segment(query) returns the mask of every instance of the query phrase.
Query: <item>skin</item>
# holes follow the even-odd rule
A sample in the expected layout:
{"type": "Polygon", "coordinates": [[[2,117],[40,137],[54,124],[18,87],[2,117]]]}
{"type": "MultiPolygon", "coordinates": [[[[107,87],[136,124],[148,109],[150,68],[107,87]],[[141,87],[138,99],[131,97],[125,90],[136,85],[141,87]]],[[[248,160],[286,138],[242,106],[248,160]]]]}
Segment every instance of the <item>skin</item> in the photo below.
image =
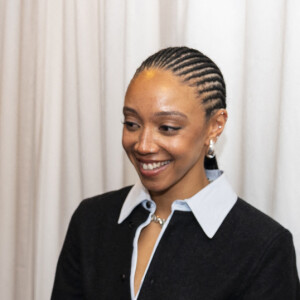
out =
{"type": "MultiPolygon", "coordinates": [[[[227,112],[223,109],[218,111],[207,121],[201,99],[197,97],[194,89],[183,83],[169,71],[157,69],[150,69],[142,72],[130,82],[125,98],[124,107],[124,124],[122,144],[130,160],[134,166],[143,184],[148,190],[157,207],[156,214],[163,218],[167,218],[171,212],[172,202],[177,199],[186,199],[192,196],[209,184],[205,174],[204,165],[204,157],[207,151],[210,139],[216,140],[223,130],[227,119],[227,112]],[[143,164],[168,162],[166,164],[154,169],[144,170],[143,164]]],[[[135,276],[135,294],[137,291],[161,228],[158,224],[152,222],[142,230],[138,243],[138,258],[135,276]]]]}
{"type": "Polygon", "coordinates": [[[223,130],[227,117],[226,110],[220,110],[207,122],[204,109],[200,100],[196,97],[194,89],[185,84],[181,83],[179,78],[175,76],[170,72],[158,69],[152,69],[141,72],[130,84],[125,97],[124,110],[124,124],[122,144],[130,160],[134,166],[143,184],[149,191],[154,201],[160,206],[170,206],[174,200],[189,198],[208,184],[205,174],[203,162],[210,139],[216,140],[223,130]],[[165,162],[171,162],[158,170],[143,170],[141,163],[165,162]]]}

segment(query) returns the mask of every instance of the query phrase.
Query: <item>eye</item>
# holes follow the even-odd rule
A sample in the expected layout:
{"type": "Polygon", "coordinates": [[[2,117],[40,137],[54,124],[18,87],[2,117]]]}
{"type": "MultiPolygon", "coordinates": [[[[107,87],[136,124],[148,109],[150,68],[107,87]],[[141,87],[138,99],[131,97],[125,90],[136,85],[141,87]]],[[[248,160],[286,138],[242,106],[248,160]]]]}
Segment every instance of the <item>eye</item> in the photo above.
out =
{"type": "Polygon", "coordinates": [[[173,134],[177,132],[182,128],[178,126],[176,126],[162,125],[158,128],[162,131],[167,134],[173,134]]]}
{"type": "Polygon", "coordinates": [[[140,127],[137,123],[129,121],[124,121],[123,123],[126,128],[130,131],[134,131],[138,129],[140,127]]]}

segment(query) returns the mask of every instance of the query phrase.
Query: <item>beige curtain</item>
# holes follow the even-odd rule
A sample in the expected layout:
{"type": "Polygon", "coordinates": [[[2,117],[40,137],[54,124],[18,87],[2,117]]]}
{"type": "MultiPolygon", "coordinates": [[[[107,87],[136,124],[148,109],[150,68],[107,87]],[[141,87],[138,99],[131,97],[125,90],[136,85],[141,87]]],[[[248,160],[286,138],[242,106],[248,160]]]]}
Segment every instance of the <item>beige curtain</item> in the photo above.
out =
{"type": "Polygon", "coordinates": [[[227,83],[229,119],[225,134],[219,141],[218,155],[221,168],[225,170],[237,192],[246,200],[270,215],[292,231],[298,254],[300,258],[300,186],[298,182],[300,175],[300,125],[299,121],[300,111],[300,2],[296,0],[128,0],[0,0],[0,299],[49,300],[57,259],[71,214],[81,199],[134,182],[136,177],[121,148],[122,104],[126,87],[136,67],[150,54],[163,47],[184,44],[196,48],[210,56],[221,67],[227,83]]]}

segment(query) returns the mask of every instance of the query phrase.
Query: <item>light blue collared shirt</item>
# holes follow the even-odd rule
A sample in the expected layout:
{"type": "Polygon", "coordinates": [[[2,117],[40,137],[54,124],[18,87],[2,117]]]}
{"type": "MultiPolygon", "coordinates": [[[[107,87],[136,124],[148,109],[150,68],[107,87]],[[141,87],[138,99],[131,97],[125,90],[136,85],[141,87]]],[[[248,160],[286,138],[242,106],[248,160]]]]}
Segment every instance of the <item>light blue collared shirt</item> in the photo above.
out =
{"type": "MultiPolygon", "coordinates": [[[[154,247],[142,280],[139,288],[141,288],[153,256],[162,237],[173,215],[175,210],[192,212],[197,220],[200,226],[209,238],[213,238],[213,237],[236,202],[238,197],[231,187],[222,171],[218,170],[206,170],[206,175],[211,183],[190,198],[186,199],[175,200],[172,204],[171,213],[165,223],[158,237],[154,247]]],[[[139,226],[136,231],[133,243],[133,251],[132,258],[130,279],[131,299],[138,299],[139,291],[135,297],[134,292],[134,280],[137,260],[138,242],[141,230],[151,222],[151,216],[156,212],[156,205],[146,188],[145,188],[139,180],[130,191],[126,198],[121,210],[118,222],[120,224],[130,215],[134,208],[140,204],[142,204],[145,209],[149,211],[149,215],[146,221],[139,226]]]]}

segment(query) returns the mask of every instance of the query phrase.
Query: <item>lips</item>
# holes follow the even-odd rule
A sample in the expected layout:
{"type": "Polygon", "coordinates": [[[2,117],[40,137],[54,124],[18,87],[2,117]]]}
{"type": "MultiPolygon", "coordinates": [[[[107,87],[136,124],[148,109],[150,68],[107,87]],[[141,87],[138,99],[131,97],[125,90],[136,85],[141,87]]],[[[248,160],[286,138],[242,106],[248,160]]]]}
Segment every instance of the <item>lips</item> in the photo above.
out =
{"type": "Polygon", "coordinates": [[[171,160],[166,160],[164,161],[155,161],[149,162],[143,161],[139,161],[139,169],[141,174],[145,176],[155,176],[159,174],[166,169],[171,162],[171,160]]]}
{"type": "Polygon", "coordinates": [[[170,160],[166,160],[168,161],[157,162],[151,163],[142,163],[142,166],[143,170],[153,170],[165,165],[169,164],[170,162],[170,160]]]}

